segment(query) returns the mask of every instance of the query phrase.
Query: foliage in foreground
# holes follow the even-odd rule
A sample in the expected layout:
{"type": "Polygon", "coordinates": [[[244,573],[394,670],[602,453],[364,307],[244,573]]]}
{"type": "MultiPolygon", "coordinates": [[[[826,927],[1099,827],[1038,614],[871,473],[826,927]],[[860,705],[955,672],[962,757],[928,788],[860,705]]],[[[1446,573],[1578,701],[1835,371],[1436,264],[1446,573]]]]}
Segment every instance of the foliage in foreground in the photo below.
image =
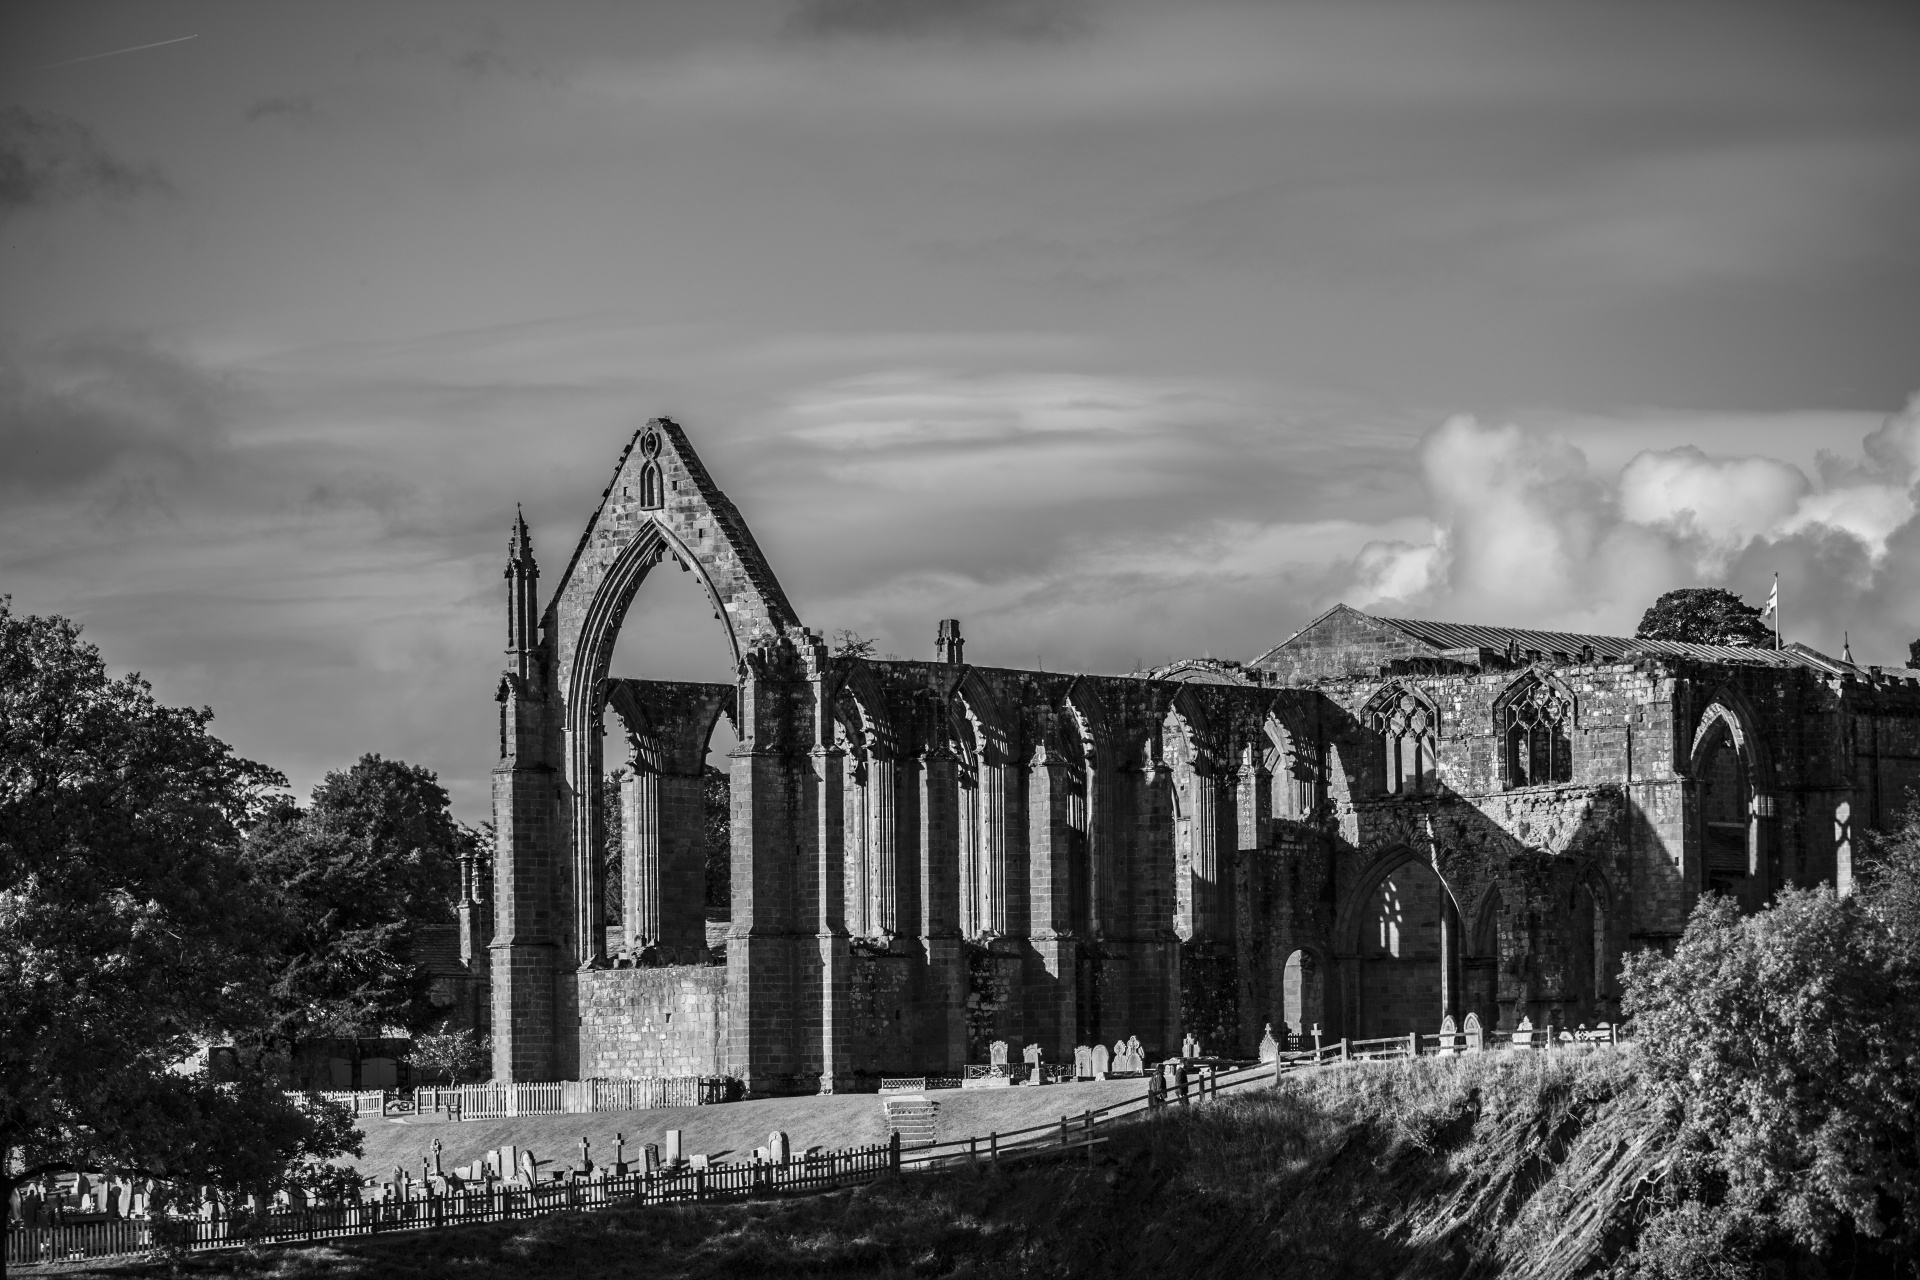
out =
{"type": "Polygon", "coordinates": [[[99,652],[65,619],[15,615],[0,597],[0,1157],[0,1195],[45,1173],[97,1167],[185,1181],[255,1189],[314,1172],[320,1161],[358,1146],[344,1112],[296,1109],[275,1086],[256,1077],[221,1086],[177,1070],[202,1042],[251,1026],[264,1006],[259,952],[275,929],[271,899],[240,853],[242,831],[259,816],[281,776],[238,756],[206,730],[211,712],[161,706],[138,676],[109,679],[99,652]]]}
{"type": "Polygon", "coordinates": [[[1639,1251],[1641,1271],[1649,1277],[1710,1276],[1765,1259],[1810,1266],[1842,1258],[1904,1256],[1920,1242],[1920,1129],[1920,943],[1920,824],[1910,817],[1902,831],[1882,845],[1880,859],[1856,896],[1840,899],[1831,889],[1783,890],[1768,909],[1743,917],[1728,898],[1704,898],[1671,959],[1647,952],[1630,957],[1625,974],[1626,1005],[1647,1078],[1677,1129],[1675,1161],[1663,1193],[1670,1211],[1655,1221],[1639,1251]]]}

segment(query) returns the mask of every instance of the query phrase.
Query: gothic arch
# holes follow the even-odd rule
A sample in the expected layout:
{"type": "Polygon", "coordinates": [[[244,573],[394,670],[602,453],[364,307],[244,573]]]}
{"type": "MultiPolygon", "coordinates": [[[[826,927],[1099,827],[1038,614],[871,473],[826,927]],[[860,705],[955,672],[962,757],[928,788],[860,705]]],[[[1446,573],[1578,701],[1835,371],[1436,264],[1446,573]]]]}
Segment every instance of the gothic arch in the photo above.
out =
{"type": "Polygon", "coordinates": [[[570,799],[574,960],[584,967],[603,962],[605,949],[595,926],[601,907],[596,852],[603,841],[603,818],[595,797],[603,763],[601,724],[609,663],[624,618],[647,574],[669,556],[697,577],[712,602],[737,671],[745,642],[798,629],[798,620],[744,523],[711,480],[679,427],[668,419],[654,419],[634,434],[545,612],[543,624],[563,698],[566,794],[570,799]],[[653,467],[665,485],[660,508],[643,507],[642,471],[653,467]]]}
{"type": "Polygon", "coordinates": [[[1396,1035],[1435,1026],[1459,1004],[1460,910],[1452,889],[1440,869],[1409,846],[1399,845],[1382,852],[1356,880],[1337,917],[1335,938],[1342,949],[1347,1035],[1362,1038],[1396,1035]]]}
{"type": "Polygon", "coordinates": [[[1571,782],[1573,731],[1578,726],[1578,700],[1572,689],[1550,671],[1535,667],[1512,680],[1496,699],[1493,706],[1493,730],[1500,745],[1501,784],[1508,789],[1571,782]]]}
{"type": "Polygon", "coordinates": [[[1773,815],[1772,768],[1763,744],[1754,732],[1751,708],[1733,691],[1722,687],[1706,707],[1695,730],[1688,758],[1690,802],[1685,846],[1688,854],[1687,881],[1696,892],[1721,892],[1737,898],[1745,910],[1758,910],[1771,892],[1769,822],[1773,815]]]}
{"type": "Polygon", "coordinates": [[[1408,682],[1394,681],[1377,692],[1364,706],[1361,721],[1378,739],[1383,749],[1384,790],[1389,794],[1427,794],[1438,790],[1437,744],[1442,726],[1436,703],[1422,690],[1408,682]]]}

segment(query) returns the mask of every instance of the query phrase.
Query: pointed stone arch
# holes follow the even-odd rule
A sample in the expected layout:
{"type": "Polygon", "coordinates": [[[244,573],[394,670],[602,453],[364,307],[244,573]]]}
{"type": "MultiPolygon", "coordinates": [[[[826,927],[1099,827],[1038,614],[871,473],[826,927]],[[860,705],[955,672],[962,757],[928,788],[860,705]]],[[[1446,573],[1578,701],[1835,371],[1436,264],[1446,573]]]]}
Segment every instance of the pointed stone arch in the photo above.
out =
{"type": "Polygon", "coordinates": [[[1771,894],[1772,824],[1776,815],[1771,760],[1763,742],[1755,733],[1752,707],[1732,688],[1721,687],[1708,702],[1696,726],[1687,758],[1688,802],[1685,875],[1693,892],[1722,892],[1736,898],[1747,912],[1759,909],[1771,894]]]}
{"type": "Polygon", "coordinates": [[[1571,782],[1573,776],[1572,747],[1578,722],[1579,700],[1571,687],[1546,668],[1535,667],[1514,678],[1495,700],[1493,707],[1494,732],[1499,743],[1502,784],[1509,789],[1571,782]]]}
{"type": "Polygon", "coordinates": [[[651,570],[669,558],[694,575],[710,598],[736,671],[746,645],[799,630],[799,621],[736,508],[717,488],[679,426],[668,418],[650,420],[630,441],[556,589],[544,619],[545,643],[551,646],[564,745],[564,796],[570,801],[568,856],[557,861],[572,873],[571,959],[582,968],[604,963],[604,946],[594,925],[599,910],[596,853],[603,839],[603,821],[596,794],[603,763],[601,719],[605,705],[607,672],[618,635],[638,588],[651,570]],[[660,498],[658,507],[644,505],[649,495],[660,498]]]}
{"type": "Polygon", "coordinates": [[[1361,721],[1383,747],[1383,790],[1389,794],[1424,794],[1438,790],[1437,746],[1442,726],[1437,706],[1431,697],[1411,682],[1394,681],[1375,693],[1362,710],[1361,721]]]}
{"type": "Polygon", "coordinates": [[[1458,1016],[1460,907],[1450,883],[1437,865],[1406,844],[1397,844],[1381,852],[1355,880],[1338,913],[1334,938],[1341,951],[1347,1035],[1362,1038],[1398,1035],[1435,1026],[1449,1013],[1458,1016]]]}

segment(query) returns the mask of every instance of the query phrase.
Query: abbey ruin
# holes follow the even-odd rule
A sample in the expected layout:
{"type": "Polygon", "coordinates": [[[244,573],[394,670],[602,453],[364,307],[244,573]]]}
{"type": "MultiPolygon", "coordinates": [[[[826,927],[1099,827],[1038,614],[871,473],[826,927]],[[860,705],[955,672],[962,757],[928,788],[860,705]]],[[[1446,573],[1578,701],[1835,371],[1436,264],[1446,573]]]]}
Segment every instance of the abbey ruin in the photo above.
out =
{"type": "Polygon", "coordinates": [[[544,600],[526,526],[516,524],[508,568],[508,666],[501,680],[492,890],[471,878],[462,908],[463,951],[489,981],[496,1080],[728,1074],[757,1094],[869,1087],[878,1076],[954,1072],[1000,1039],[1070,1060],[1075,1046],[1136,1036],[1151,1054],[1171,1053],[1189,1034],[1224,1054],[1251,1055],[1265,1028],[1365,1037],[1436,1029],[1443,1015],[1475,1012],[1488,1025],[1592,1023],[1617,1017],[1618,971],[1626,951],[1671,944],[1702,892],[1726,892],[1751,909],[1784,884],[1850,883],[1860,831],[1889,825],[1920,772],[1920,682],[1812,652],[1692,645],[1376,617],[1339,605],[1247,665],[1197,659],[1138,675],[1077,675],[968,665],[958,623],[943,621],[932,661],[837,655],[798,618],[739,513],[714,485],[677,424],[657,419],[637,432],[551,596],[544,600]],[[706,589],[738,670],[736,686],[608,678],[614,640],[647,573],[678,565],[706,589]],[[704,933],[702,769],[721,716],[731,720],[731,910],[721,963],[704,933]],[[608,921],[600,788],[611,748],[622,764],[622,918],[608,921]]]}

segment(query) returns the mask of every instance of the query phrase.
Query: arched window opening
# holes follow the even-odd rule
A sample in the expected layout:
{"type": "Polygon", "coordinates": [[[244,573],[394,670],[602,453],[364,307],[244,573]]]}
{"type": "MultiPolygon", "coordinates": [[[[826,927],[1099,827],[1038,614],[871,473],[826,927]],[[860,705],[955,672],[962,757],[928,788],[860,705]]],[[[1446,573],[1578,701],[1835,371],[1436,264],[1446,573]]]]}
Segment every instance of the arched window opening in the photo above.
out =
{"type": "Polygon", "coordinates": [[[1271,777],[1271,804],[1273,817],[1291,821],[1309,821],[1323,801],[1326,772],[1325,746],[1317,738],[1292,733],[1276,720],[1269,720],[1267,732],[1272,745],[1265,755],[1265,765],[1271,777]]]}
{"type": "Polygon", "coordinates": [[[1530,675],[1502,701],[1498,714],[1504,742],[1506,785],[1513,788],[1570,782],[1572,777],[1569,727],[1573,719],[1573,703],[1565,691],[1535,675],[1530,675]]]}
{"type": "Polygon", "coordinates": [[[1750,870],[1750,792],[1749,767],[1724,719],[1711,732],[1699,771],[1704,890],[1740,897],[1746,895],[1750,870]]]}
{"type": "Polygon", "coordinates": [[[642,468],[640,476],[640,506],[644,509],[659,509],[663,504],[662,480],[660,469],[656,464],[649,462],[642,468]]]}
{"type": "Polygon", "coordinates": [[[1303,949],[1292,951],[1284,963],[1282,977],[1282,1017],[1287,1032],[1294,1037],[1310,1037],[1315,1027],[1323,1025],[1324,1013],[1323,972],[1314,953],[1303,949]]]}
{"type": "Polygon", "coordinates": [[[1381,877],[1362,904],[1357,937],[1360,968],[1358,1033],[1361,1039],[1405,1034],[1413,1030],[1427,1031],[1444,1017],[1442,917],[1451,900],[1433,867],[1411,857],[1381,877]]]}
{"type": "Polygon", "coordinates": [[[1490,1028],[1499,1024],[1498,975],[1500,952],[1500,925],[1503,903],[1498,890],[1490,891],[1481,906],[1463,965],[1463,1004],[1466,1011],[1477,1013],[1483,1026],[1490,1028]]]}
{"type": "Polygon", "coordinates": [[[1388,794],[1416,794],[1434,791],[1437,780],[1436,744],[1438,716],[1431,703],[1417,692],[1398,686],[1391,686],[1375,697],[1369,707],[1368,724],[1381,738],[1384,750],[1385,790],[1388,794]]]}
{"type": "Polygon", "coordinates": [[[1092,883],[1090,849],[1090,808],[1089,761],[1075,724],[1061,725],[1057,738],[1058,749],[1067,763],[1066,782],[1065,831],[1069,927],[1084,937],[1091,928],[1092,916],[1091,903],[1092,883]]]}

